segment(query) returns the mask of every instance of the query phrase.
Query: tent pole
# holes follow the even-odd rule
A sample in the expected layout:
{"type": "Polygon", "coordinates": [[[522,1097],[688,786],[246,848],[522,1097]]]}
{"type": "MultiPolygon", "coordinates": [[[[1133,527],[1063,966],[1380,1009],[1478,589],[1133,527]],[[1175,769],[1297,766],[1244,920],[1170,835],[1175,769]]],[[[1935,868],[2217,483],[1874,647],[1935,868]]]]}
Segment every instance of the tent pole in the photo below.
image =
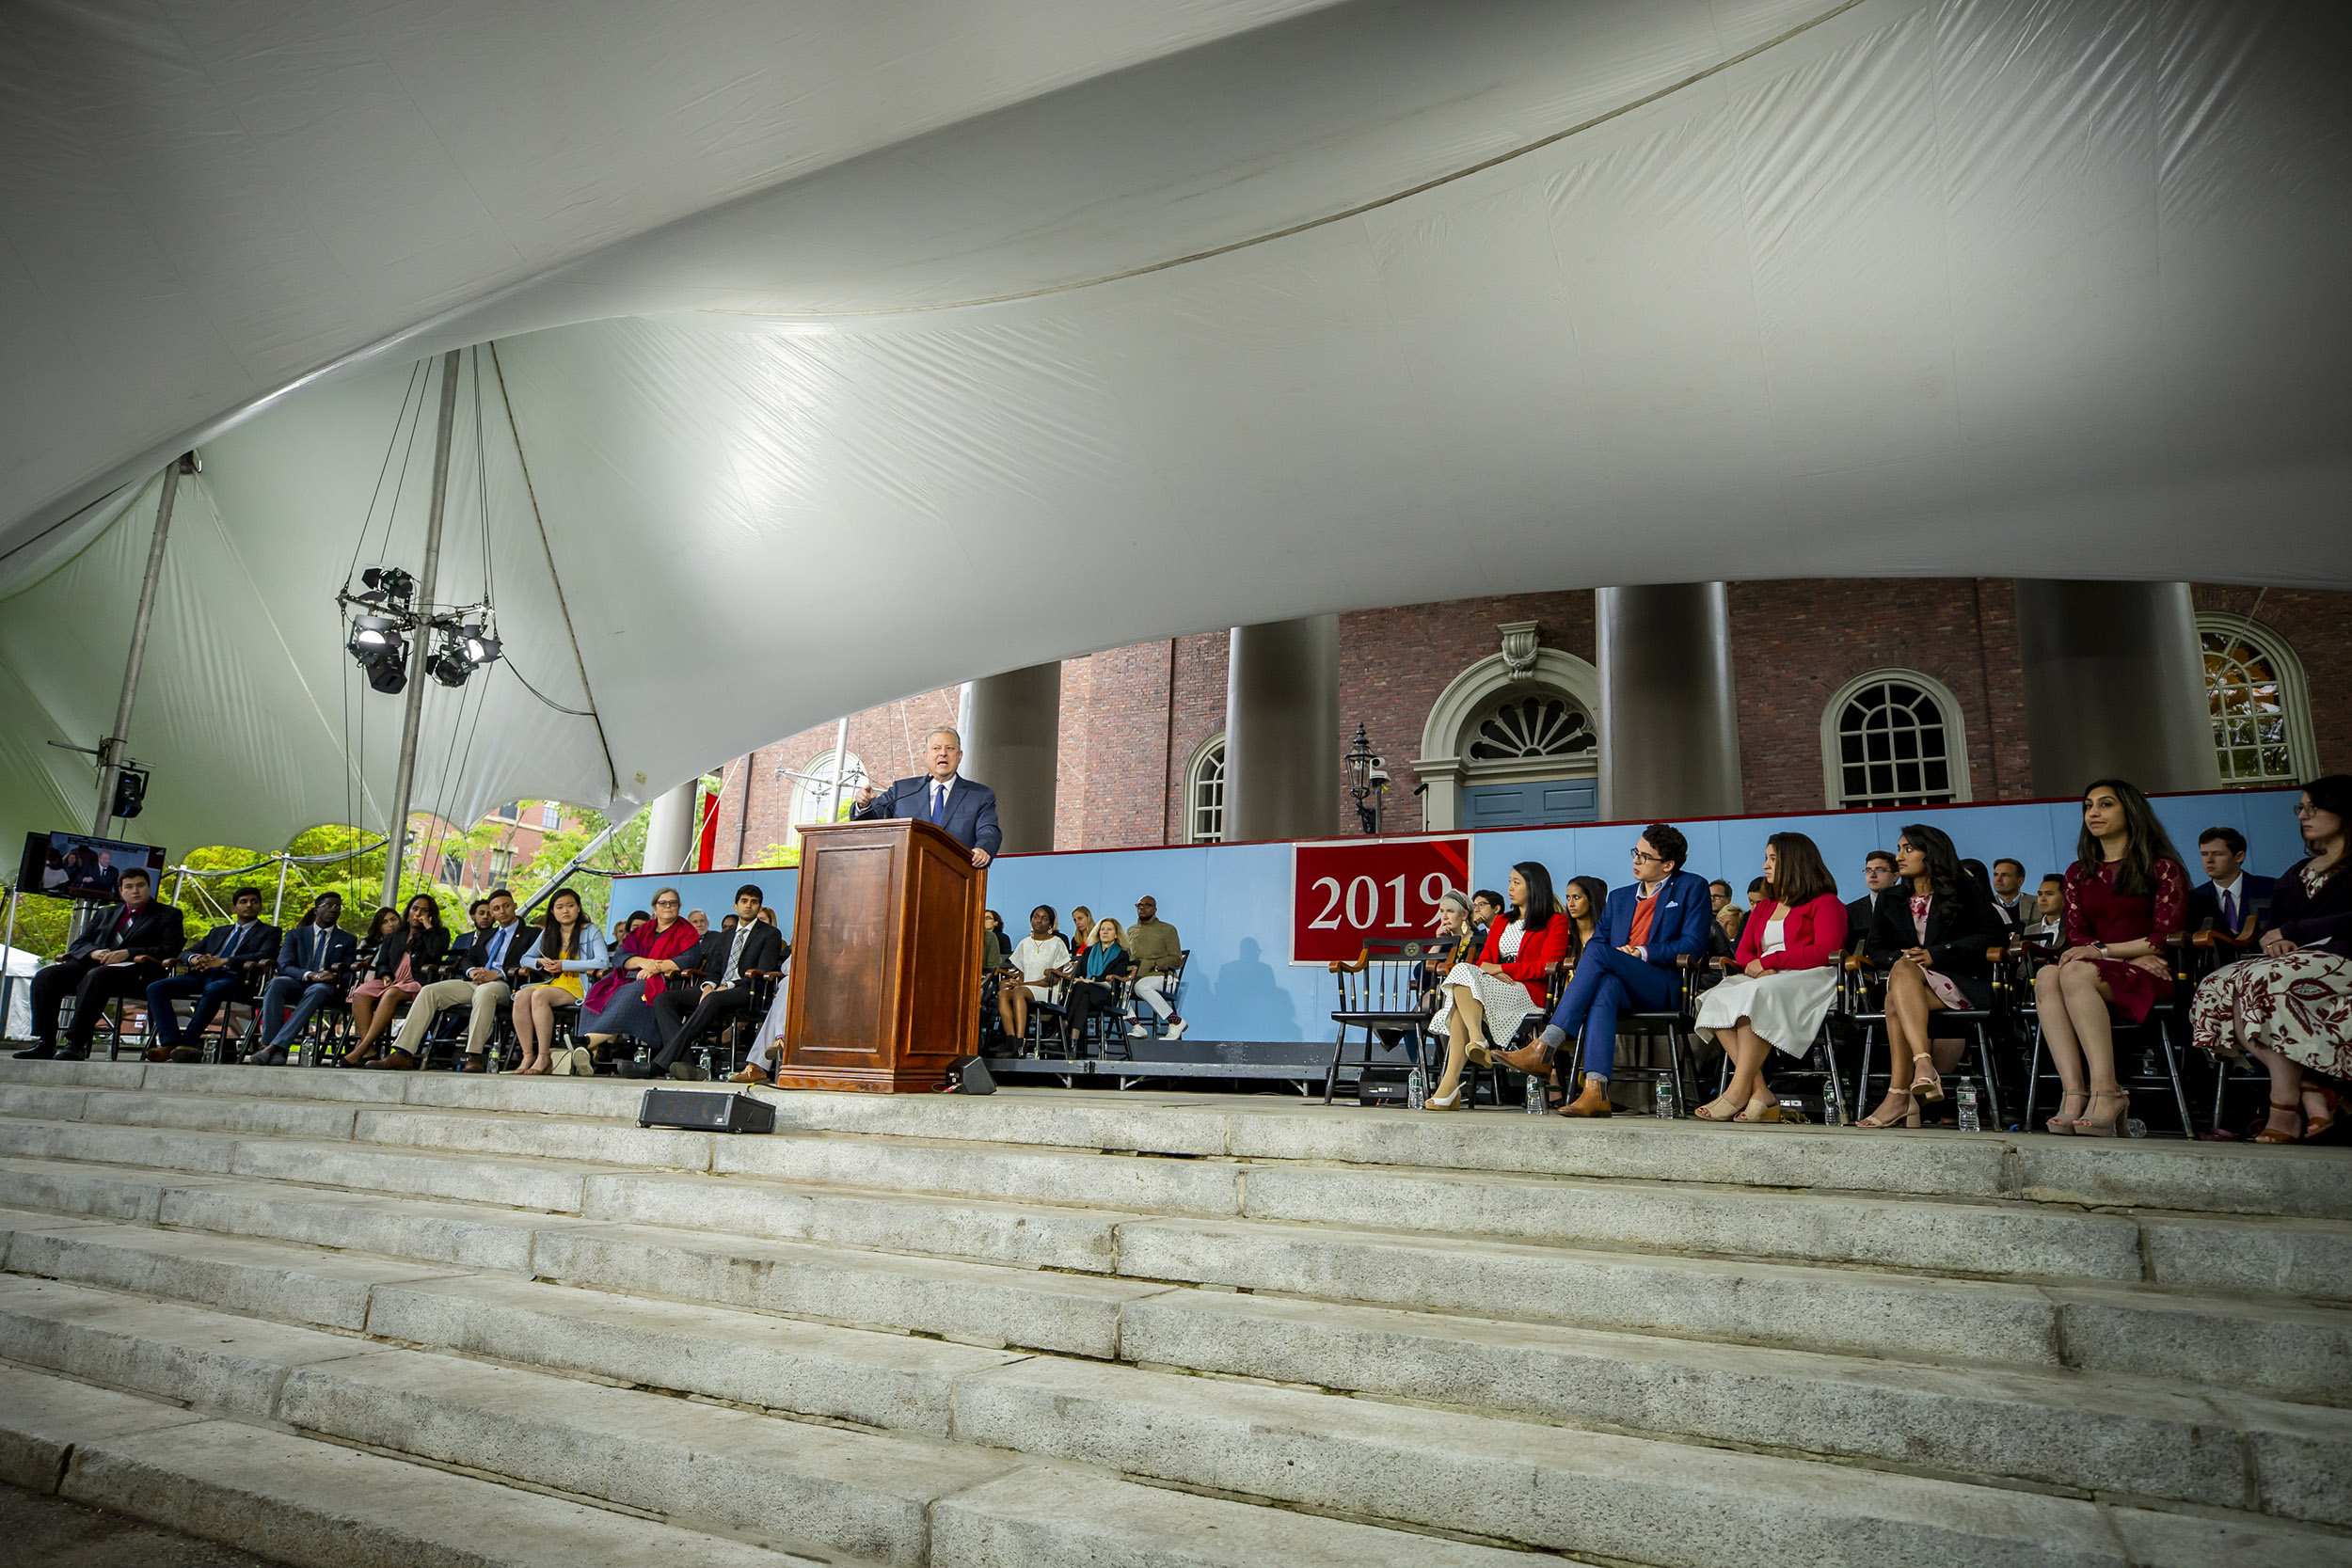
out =
{"type": "Polygon", "coordinates": [[[607,828],[561,868],[517,912],[517,919],[525,919],[543,903],[563,888],[565,878],[581,865],[618,832],[628,819],[625,818],[609,824],[607,828]]]}
{"type": "Polygon", "coordinates": [[[424,555],[419,578],[418,603],[420,620],[409,654],[409,673],[392,808],[387,832],[387,864],[382,905],[396,908],[405,850],[424,689],[428,625],[437,583],[458,381],[461,350],[451,350],[443,358],[442,380],[424,555]]]}
{"type": "Polygon", "coordinates": [[[110,836],[114,798],[127,746],[127,733],[133,713],[181,475],[193,470],[192,454],[174,458],[165,468],[148,561],[142,583],[119,700],[112,730],[100,746],[99,796],[94,816],[93,836],[103,838],[110,836]]]}
{"type": "Polygon", "coordinates": [[[282,927],[282,915],[284,894],[291,863],[291,854],[280,856],[280,868],[271,925],[282,927]]]}
{"type": "Polygon", "coordinates": [[[846,761],[848,719],[845,715],[837,722],[833,771],[832,786],[827,798],[827,821],[838,821],[844,819],[840,808],[846,761]]]}
{"type": "Polygon", "coordinates": [[[13,943],[19,902],[19,888],[10,885],[7,890],[5,936],[0,938],[0,1033],[4,1033],[9,1016],[16,978],[9,969],[9,959],[14,951],[13,943]]]}

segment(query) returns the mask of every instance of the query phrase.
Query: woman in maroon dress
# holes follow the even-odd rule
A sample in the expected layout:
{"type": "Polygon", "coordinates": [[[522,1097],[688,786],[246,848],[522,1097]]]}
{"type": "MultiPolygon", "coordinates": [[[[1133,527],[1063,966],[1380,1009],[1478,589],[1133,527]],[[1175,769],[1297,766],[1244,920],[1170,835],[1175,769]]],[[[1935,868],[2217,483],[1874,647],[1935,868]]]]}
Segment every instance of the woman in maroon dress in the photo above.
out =
{"type": "Polygon", "coordinates": [[[2140,791],[2125,781],[2097,780],[2085,792],[2076,862],[2065,872],[2064,951],[2036,976],[2037,1007],[2042,1032],[2065,1091],[2058,1115],[2046,1124],[2050,1132],[2113,1137],[2128,1110],[2128,1096],[2117,1084],[2110,1007],[2133,1023],[2144,1022],[2153,1005],[2170,999],[2175,986],[2167,941],[2184,931],[2189,883],[2184,863],[2140,791]]]}

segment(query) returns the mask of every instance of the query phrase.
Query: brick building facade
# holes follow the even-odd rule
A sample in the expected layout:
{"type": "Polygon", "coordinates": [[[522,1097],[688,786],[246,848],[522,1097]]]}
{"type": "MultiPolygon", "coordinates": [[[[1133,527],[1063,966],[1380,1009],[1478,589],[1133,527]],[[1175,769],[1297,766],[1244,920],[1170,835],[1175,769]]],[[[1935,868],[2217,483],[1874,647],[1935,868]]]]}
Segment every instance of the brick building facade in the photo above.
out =
{"type": "MultiPolygon", "coordinates": [[[[1928,677],[1960,732],[1954,758],[1966,757],[1963,799],[2022,800],[2033,794],[2014,594],[2009,579],[1888,579],[1743,582],[1729,589],[1744,804],[1749,813],[1820,811],[1826,804],[1823,712],[1852,678],[1882,669],[1928,677]]],[[[1225,725],[1227,634],[1217,631],[1133,645],[1063,662],[1055,847],[1093,849],[1186,842],[1189,770],[1225,725]]],[[[1589,590],[1480,598],[1359,611],[1340,617],[1340,710],[1346,734],[1360,722],[1390,772],[1388,829],[1415,832],[1423,820],[1415,768],[1434,707],[1470,667],[1497,654],[1503,625],[1534,622],[1538,645],[1589,664],[1595,659],[1595,595],[1589,590]]],[[[2310,739],[2320,771],[2352,770],[2352,594],[2198,585],[2195,608],[2246,618],[2298,659],[2308,692],[2310,739]]],[[[814,809],[803,775],[822,768],[835,742],[832,724],[784,739],[725,767],[717,863],[748,863],[788,839],[796,803],[814,809]]],[[[849,752],[868,776],[882,782],[910,774],[925,730],[956,720],[959,688],[945,688],[858,714],[850,721],[849,752]]]]}

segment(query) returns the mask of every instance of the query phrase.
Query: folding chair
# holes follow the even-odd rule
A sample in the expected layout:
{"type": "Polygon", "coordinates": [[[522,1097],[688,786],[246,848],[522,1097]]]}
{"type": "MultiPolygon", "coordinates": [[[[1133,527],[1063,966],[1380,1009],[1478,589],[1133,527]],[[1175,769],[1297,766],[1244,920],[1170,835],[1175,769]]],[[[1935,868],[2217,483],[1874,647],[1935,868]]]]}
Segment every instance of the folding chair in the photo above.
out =
{"type": "MultiPolygon", "coordinates": [[[[1192,950],[1181,949],[1175,967],[1160,976],[1165,982],[1161,994],[1172,1016],[1182,1016],[1178,1001],[1192,950]]],[[[1154,1040],[1163,1037],[1167,1026],[1165,1019],[1147,1006],[1135,1006],[1125,1022],[1131,1034],[1136,1028],[1144,1029],[1154,1040]]],[[[1127,988],[1132,1005],[1133,983],[1127,988]]],[[[1132,1048],[1126,1053],[1132,1060],[1132,1048]]]]}
{"type": "MultiPolygon", "coordinates": [[[[2153,1005],[2144,1022],[2135,1024],[2110,1013],[2118,1085],[2124,1089],[2170,1090],[2184,1137],[2197,1136],[2181,1072],[2179,1049],[2174,1038],[2176,1030],[2185,1037],[2185,1009],[2192,989],[2185,957],[2189,949],[2185,937],[2175,937],[2170,944],[2175,985],[2172,1000],[2153,1005]],[[2126,1071],[2130,1037],[2140,1037],[2136,1071],[2126,1071]]],[[[2040,1126],[2035,1114],[2040,1087],[2045,1083],[2062,1084],[2054,1068],[2044,1072],[2044,1038],[2036,1006],[2031,1029],[2032,1046],[2024,1124],[2028,1132],[2040,1126]]],[[[2031,980],[2042,966],[2029,951],[2020,984],[2031,995],[2031,980]]],[[[2144,1127],[2144,1118],[2134,1117],[2133,1121],[2144,1127]]]]}
{"type": "MultiPolygon", "coordinates": [[[[2011,961],[2007,946],[1986,949],[1994,975],[1994,1005],[1984,1008],[1945,1009],[1931,1013],[1932,1037],[1950,1037],[1942,1031],[1952,1025],[1963,1030],[1962,1053],[1952,1070],[1953,1077],[1981,1079],[1986,1085],[1986,1109],[1995,1131],[2005,1125],[1992,1037],[2002,1016],[2011,961]]],[[[1867,953],[1855,953],[1844,959],[1845,974],[1861,1037],[1853,1102],[1858,1106],[1869,1104],[1867,1087],[1873,1077],[1891,1083],[1890,1073],[1871,1071],[1875,1037],[1885,1026],[1884,999],[1885,977],[1867,953]]]]}
{"type": "MultiPolygon", "coordinates": [[[[1782,1066],[1778,1050],[1767,1053],[1763,1076],[1768,1082],[1798,1077],[1820,1079],[1820,1099],[1824,1108],[1824,1118],[1841,1126],[1851,1124],[1852,1117],[1845,1099],[1835,1053],[1835,1030],[1842,1021],[1848,991],[1841,966],[1839,984],[1816,1037],[1794,1067],[1782,1066]],[[1836,1115],[1827,1115],[1834,1106],[1836,1115]]],[[[1730,1053],[1724,1052],[1718,1069],[1717,1098],[1727,1090],[1732,1069],[1730,1053]]],[[[1713,968],[1727,974],[1730,960],[1716,958],[1708,961],[1713,968]]]]}
{"type": "Polygon", "coordinates": [[[1426,1061],[1427,1016],[1422,1009],[1420,979],[1424,958],[1434,949],[1419,941],[1366,942],[1354,961],[1334,960],[1327,966],[1339,981],[1339,1006],[1329,1015],[1337,1026],[1333,1050],[1327,1070],[1324,1103],[1331,1104],[1350,1030],[1361,1029],[1364,1037],[1359,1085],[1374,1070],[1406,1071],[1426,1061]],[[1402,1064],[1375,1062],[1374,1053],[1382,1032],[1408,1037],[1406,1054],[1402,1064]]]}
{"type": "MultiPolygon", "coordinates": [[[[1677,960],[1676,1006],[1668,1010],[1622,1012],[1617,1018],[1617,1032],[1620,1037],[1629,1035],[1645,1041],[1663,1039],[1666,1060],[1662,1067],[1628,1063],[1620,1048],[1612,1082],[1631,1080],[1649,1083],[1654,1097],[1658,1082],[1672,1082],[1677,1117],[1688,1117],[1692,1111],[1684,1071],[1684,1053],[1692,1049],[1697,990],[1693,982],[1703,959],[1686,956],[1677,960]]],[[[1579,1041],[1576,1086],[1581,1092],[1583,1072],[1581,1045],[1579,1041]]],[[[1699,1066],[1694,1053],[1691,1062],[1691,1079],[1696,1080],[1699,1066]]]]}

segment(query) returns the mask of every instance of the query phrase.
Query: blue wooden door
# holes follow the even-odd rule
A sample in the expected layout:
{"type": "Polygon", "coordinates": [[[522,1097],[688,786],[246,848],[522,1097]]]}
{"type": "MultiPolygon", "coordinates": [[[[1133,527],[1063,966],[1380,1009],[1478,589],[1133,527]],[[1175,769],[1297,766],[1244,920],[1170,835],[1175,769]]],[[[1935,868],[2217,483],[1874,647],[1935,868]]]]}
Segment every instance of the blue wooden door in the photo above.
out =
{"type": "Polygon", "coordinates": [[[1459,823],[1464,828],[1508,828],[1587,822],[1597,820],[1597,780],[1588,778],[1532,783],[1471,786],[1463,790],[1459,823]]]}

